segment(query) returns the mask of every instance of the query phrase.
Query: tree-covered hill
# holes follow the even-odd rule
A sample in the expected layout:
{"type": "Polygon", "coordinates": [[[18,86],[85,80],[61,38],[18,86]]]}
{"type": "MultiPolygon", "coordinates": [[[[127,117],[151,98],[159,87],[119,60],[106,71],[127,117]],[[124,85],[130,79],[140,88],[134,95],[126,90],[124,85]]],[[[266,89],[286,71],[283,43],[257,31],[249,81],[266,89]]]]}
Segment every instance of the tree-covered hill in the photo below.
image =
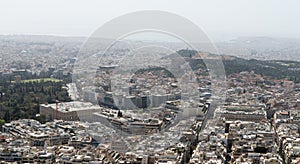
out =
{"type": "MultiPolygon", "coordinates": [[[[261,74],[261,75],[270,77],[276,79],[282,79],[286,78],[290,80],[292,80],[296,82],[300,82],[300,62],[296,61],[273,60],[261,60],[249,59],[251,60],[231,56],[227,56],[223,55],[222,58],[226,75],[228,75],[241,72],[246,71],[250,72],[253,71],[257,74],[261,74]]],[[[188,61],[191,66],[192,70],[193,69],[205,68],[205,64],[202,59],[199,59],[199,57],[195,58],[197,54],[194,50],[185,49],[177,51],[178,54],[184,57],[188,61]]],[[[214,54],[209,54],[212,55],[214,54]]]]}

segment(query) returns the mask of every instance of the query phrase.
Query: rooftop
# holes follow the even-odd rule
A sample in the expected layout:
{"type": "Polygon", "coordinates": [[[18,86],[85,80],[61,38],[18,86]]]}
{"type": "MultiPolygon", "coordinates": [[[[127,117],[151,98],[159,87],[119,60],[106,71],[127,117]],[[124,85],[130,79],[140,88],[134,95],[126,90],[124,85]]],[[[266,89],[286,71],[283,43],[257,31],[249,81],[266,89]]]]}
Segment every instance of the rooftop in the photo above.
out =
{"type": "MultiPolygon", "coordinates": [[[[62,112],[78,111],[82,110],[97,109],[102,109],[101,107],[97,105],[93,105],[92,103],[88,102],[73,101],[71,102],[62,102],[58,103],[58,110],[62,112]]],[[[41,104],[42,108],[43,107],[49,108],[56,109],[56,103],[52,103],[54,104],[41,104]]]]}

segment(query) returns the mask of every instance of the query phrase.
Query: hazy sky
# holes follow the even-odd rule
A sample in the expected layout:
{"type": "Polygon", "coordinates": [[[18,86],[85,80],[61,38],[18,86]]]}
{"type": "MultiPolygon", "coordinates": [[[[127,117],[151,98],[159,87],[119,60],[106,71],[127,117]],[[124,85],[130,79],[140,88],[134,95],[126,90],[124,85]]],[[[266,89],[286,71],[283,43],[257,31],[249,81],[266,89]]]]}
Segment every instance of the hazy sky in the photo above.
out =
{"type": "Polygon", "coordinates": [[[264,36],[283,37],[300,38],[300,23],[299,19],[300,13],[300,0],[208,0],[204,1],[200,0],[120,0],[82,0],[78,1],[74,0],[0,0],[0,17],[1,23],[0,30],[0,34],[50,34],[72,36],[88,36],[102,24],[111,19],[126,13],[141,10],[160,10],[172,12],[187,18],[201,27],[208,33],[210,37],[217,39],[226,39],[230,37],[243,36],[264,36]]]}

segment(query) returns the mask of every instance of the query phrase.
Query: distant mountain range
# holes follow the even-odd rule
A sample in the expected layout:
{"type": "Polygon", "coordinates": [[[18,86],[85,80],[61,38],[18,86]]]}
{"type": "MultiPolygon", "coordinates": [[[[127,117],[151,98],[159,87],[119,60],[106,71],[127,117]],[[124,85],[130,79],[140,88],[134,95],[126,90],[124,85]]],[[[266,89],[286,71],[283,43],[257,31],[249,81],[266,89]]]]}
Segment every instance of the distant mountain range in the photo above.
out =
{"type": "Polygon", "coordinates": [[[300,39],[279,38],[263,37],[243,37],[225,42],[215,43],[221,54],[231,55],[247,59],[268,60],[283,60],[300,61],[300,39]]]}
{"type": "MultiPolygon", "coordinates": [[[[215,44],[220,53],[224,55],[228,55],[235,56],[247,59],[268,60],[285,60],[300,61],[300,39],[281,38],[263,37],[241,37],[239,38],[224,42],[216,42],[215,44]]],[[[69,44],[72,43],[78,45],[82,44],[86,41],[87,37],[72,37],[58,36],[36,35],[0,35],[0,41],[5,41],[29,42],[57,43],[65,43],[69,44]]],[[[186,48],[181,43],[169,42],[163,42],[160,44],[166,44],[170,45],[175,49],[179,49],[186,48]]],[[[149,41],[131,41],[141,45],[144,43],[149,45],[149,41]]],[[[205,51],[205,47],[204,49],[200,51],[205,51]]]]}
{"type": "MultiPolygon", "coordinates": [[[[225,42],[219,42],[215,44],[220,53],[224,58],[223,62],[226,70],[226,74],[237,73],[243,71],[253,71],[257,73],[277,78],[288,78],[299,81],[300,69],[300,39],[277,38],[265,37],[243,37],[225,42]]],[[[3,43],[3,50],[9,50],[6,45],[12,45],[10,49],[17,49],[21,47],[30,45],[33,49],[32,44],[37,45],[45,45],[52,47],[57,44],[62,45],[68,45],[68,47],[80,47],[87,38],[81,37],[44,36],[43,35],[0,35],[0,43],[3,43]]],[[[189,57],[189,51],[186,55],[184,49],[186,49],[183,44],[168,42],[162,42],[161,46],[167,45],[167,47],[171,47],[175,50],[183,50],[181,56],[189,57]]],[[[127,41],[139,46],[148,45],[150,41],[127,41]]],[[[13,57],[13,53],[19,53],[12,51],[5,52],[0,51],[0,56],[7,54],[13,57]]],[[[69,53],[66,52],[61,54],[67,55],[69,53]]],[[[154,49],[152,53],[157,53],[154,49]]],[[[191,51],[191,53],[195,53],[197,51],[191,51]]],[[[109,40],[103,39],[107,42],[109,40]]],[[[78,49],[74,50],[78,52],[78,49]]],[[[200,51],[205,51],[205,49],[200,51]]],[[[39,54],[35,52],[34,54],[39,54]]],[[[152,42],[157,43],[161,42],[152,42]]]]}

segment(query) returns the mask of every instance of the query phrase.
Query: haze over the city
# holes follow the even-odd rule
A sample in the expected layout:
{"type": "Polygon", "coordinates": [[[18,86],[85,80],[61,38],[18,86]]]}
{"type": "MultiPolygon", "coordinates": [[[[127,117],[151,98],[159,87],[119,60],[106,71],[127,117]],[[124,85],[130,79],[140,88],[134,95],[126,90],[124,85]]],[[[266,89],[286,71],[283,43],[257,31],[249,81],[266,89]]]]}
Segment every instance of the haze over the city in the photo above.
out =
{"type": "Polygon", "coordinates": [[[42,1],[34,0],[20,1],[22,0],[13,0],[9,1],[0,1],[0,19],[1,21],[0,34],[27,34],[50,35],[77,36],[88,36],[104,23],[114,18],[130,12],[145,10],[159,10],[171,12],[187,18],[202,28],[215,41],[222,41],[244,36],[262,36],[273,37],[300,38],[300,23],[296,19],[300,14],[299,6],[300,2],[296,0],[292,0],[283,2],[278,0],[248,0],[244,1],[234,0],[230,0],[222,1],[218,0],[204,1],[189,1],[183,2],[178,0],[172,1],[158,1],[160,0],[148,1],[133,0],[125,1],[109,0],[97,1],[93,0],[89,1],[74,1],[68,0],[64,1],[54,0],[46,0],[42,1]]]}

